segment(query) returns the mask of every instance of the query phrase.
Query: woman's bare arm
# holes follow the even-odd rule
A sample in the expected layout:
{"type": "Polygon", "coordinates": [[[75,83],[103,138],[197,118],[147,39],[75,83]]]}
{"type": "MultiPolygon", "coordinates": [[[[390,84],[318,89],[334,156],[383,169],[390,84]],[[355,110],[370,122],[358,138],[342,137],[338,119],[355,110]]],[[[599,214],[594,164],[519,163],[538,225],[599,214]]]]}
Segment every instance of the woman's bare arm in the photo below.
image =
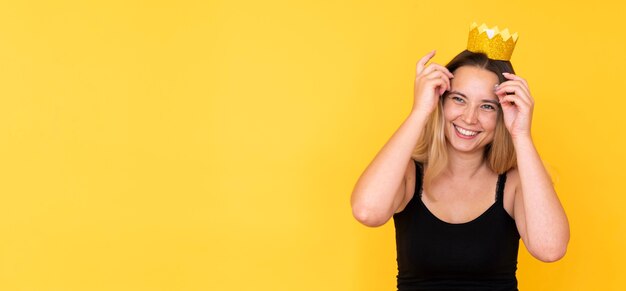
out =
{"type": "Polygon", "coordinates": [[[426,122],[426,117],[416,112],[411,113],[367,167],[358,180],[351,195],[351,202],[353,215],[358,221],[367,226],[374,227],[385,224],[404,200],[406,187],[405,180],[408,165],[411,161],[411,155],[426,122]]]}
{"type": "Polygon", "coordinates": [[[434,56],[435,50],[420,59],[417,65],[414,92],[414,103],[410,114],[370,163],[358,179],[351,196],[352,215],[361,223],[373,227],[382,225],[388,221],[402,203],[406,192],[406,182],[405,178],[412,153],[423,130],[429,116],[435,109],[439,101],[439,97],[446,91],[450,89],[450,79],[454,76],[444,67],[434,63],[426,66],[427,62],[434,56]]]}
{"type": "Polygon", "coordinates": [[[527,138],[519,138],[515,141],[518,163],[518,168],[520,183],[516,191],[513,214],[521,236],[529,252],[536,258],[545,262],[553,262],[559,260],[565,255],[570,236],[568,220],[549,176],[539,156],[531,139],[527,138]]]}
{"type": "Polygon", "coordinates": [[[500,99],[505,124],[513,140],[518,164],[516,172],[519,176],[519,184],[515,192],[513,214],[520,234],[528,250],[533,256],[542,261],[551,262],[558,260],[565,255],[570,236],[569,225],[565,212],[559,200],[550,178],[541,160],[532,140],[530,132],[534,100],[531,96],[527,81],[521,77],[508,73],[502,73],[507,80],[499,85],[495,92],[500,99]]]}

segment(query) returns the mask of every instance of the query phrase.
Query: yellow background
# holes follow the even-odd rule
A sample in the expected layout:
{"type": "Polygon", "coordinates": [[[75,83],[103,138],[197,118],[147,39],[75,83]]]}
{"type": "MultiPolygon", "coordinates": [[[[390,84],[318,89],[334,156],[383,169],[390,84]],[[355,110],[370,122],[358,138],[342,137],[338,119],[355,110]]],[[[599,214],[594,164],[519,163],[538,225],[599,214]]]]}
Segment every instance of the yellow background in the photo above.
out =
{"type": "Polygon", "coordinates": [[[534,260],[520,245],[518,277],[521,290],[619,290],[623,288],[626,230],[625,194],[624,79],[626,45],[623,28],[624,7],[617,1],[554,2],[543,1],[1,1],[0,10],[0,290],[395,290],[396,261],[393,222],[376,229],[362,226],[351,215],[349,199],[354,183],[372,158],[410,112],[416,61],[433,48],[439,50],[433,61],[443,65],[465,47],[469,23],[476,21],[508,28],[521,34],[512,61],[519,75],[527,79],[536,102],[532,129],[536,145],[555,177],[557,190],[571,222],[571,240],[566,258],[551,265],[534,260]]]}

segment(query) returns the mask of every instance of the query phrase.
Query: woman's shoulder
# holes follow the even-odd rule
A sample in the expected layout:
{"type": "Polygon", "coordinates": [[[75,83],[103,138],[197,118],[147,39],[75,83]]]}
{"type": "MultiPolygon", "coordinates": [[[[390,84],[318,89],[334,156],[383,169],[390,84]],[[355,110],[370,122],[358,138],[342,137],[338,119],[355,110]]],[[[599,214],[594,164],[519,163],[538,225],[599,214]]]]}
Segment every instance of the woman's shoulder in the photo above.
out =
{"type": "Polygon", "coordinates": [[[512,167],[512,168],[506,171],[507,185],[518,185],[520,181],[519,172],[518,168],[516,167],[512,167]]]}

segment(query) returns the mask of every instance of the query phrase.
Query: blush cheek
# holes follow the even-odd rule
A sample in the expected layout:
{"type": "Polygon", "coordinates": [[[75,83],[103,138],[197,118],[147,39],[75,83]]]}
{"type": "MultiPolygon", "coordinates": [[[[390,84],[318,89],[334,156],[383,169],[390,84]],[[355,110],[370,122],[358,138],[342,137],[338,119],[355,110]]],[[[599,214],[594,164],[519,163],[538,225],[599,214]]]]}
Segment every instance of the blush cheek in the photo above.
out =
{"type": "Polygon", "coordinates": [[[448,108],[444,107],[443,116],[444,114],[444,120],[447,122],[451,122],[462,116],[463,113],[462,110],[460,110],[456,108],[450,108],[454,106],[451,106],[446,107],[448,108]]]}
{"type": "Polygon", "coordinates": [[[495,130],[497,122],[497,120],[494,113],[494,116],[490,116],[487,114],[483,116],[482,115],[481,124],[482,125],[485,135],[485,142],[489,143],[492,142],[495,136],[495,130]]]}
{"type": "Polygon", "coordinates": [[[483,115],[482,115],[480,120],[484,130],[487,131],[495,131],[496,126],[497,122],[497,116],[495,112],[490,112],[483,115]]]}

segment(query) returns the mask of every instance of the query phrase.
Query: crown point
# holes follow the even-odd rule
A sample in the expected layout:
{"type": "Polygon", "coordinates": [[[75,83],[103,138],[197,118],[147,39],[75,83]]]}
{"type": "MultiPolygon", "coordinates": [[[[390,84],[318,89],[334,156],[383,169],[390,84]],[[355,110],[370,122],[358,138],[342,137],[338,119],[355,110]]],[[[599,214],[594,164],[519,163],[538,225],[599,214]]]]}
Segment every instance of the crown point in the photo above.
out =
{"type": "Polygon", "coordinates": [[[486,29],[485,31],[489,39],[492,39],[496,33],[497,32],[492,29],[486,29]]]}
{"type": "Polygon", "coordinates": [[[501,35],[503,40],[506,41],[511,37],[510,33],[509,33],[508,29],[504,29],[504,30],[500,32],[500,36],[501,35]]]}

